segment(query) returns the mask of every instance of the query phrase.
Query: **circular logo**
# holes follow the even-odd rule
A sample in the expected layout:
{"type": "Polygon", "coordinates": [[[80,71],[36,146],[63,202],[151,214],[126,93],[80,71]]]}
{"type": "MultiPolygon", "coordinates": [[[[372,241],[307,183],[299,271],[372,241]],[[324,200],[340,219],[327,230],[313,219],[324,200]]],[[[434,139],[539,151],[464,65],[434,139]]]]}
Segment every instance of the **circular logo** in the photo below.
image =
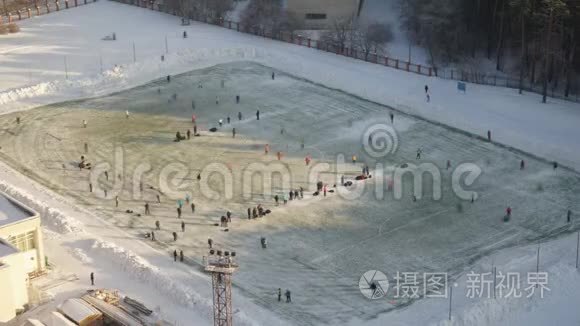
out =
{"type": "Polygon", "coordinates": [[[367,298],[373,300],[380,299],[386,295],[389,287],[389,282],[387,276],[383,273],[379,271],[375,270],[371,270],[364,273],[361,277],[359,281],[359,288],[362,294],[367,298]]]}
{"type": "Polygon", "coordinates": [[[362,141],[363,141],[364,149],[367,154],[374,158],[380,158],[396,152],[399,140],[396,130],[391,126],[386,124],[374,124],[365,130],[362,141]]]}

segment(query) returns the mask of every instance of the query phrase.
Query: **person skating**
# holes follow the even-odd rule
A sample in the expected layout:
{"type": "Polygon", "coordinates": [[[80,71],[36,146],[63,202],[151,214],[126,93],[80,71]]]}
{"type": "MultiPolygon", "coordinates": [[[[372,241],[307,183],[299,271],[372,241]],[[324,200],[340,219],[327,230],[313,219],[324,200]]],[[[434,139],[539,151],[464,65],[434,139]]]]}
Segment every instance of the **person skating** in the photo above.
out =
{"type": "Polygon", "coordinates": [[[197,129],[197,125],[195,123],[193,127],[194,133],[193,131],[195,137],[196,136],[198,135],[197,129]]]}
{"type": "Polygon", "coordinates": [[[109,180],[109,176],[108,171],[104,171],[105,177],[107,181],[109,180]]]}
{"type": "Polygon", "coordinates": [[[179,256],[180,262],[183,262],[184,260],[184,254],[182,250],[180,250],[179,256]]]}
{"type": "Polygon", "coordinates": [[[291,293],[289,289],[287,289],[285,293],[286,297],[286,303],[291,303],[291,293]]]}
{"type": "Polygon", "coordinates": [[[115,198],[115,203],[117,209],[119,206],[119,198],[117,195],[115,198]]]}
{"type": "Polygon", "coordinates": [[[417,150],[416,158],[417,160],[421,159],[422,151],[422,149],[420,148],[418,149],[417,150]]]}
{"type": "Polygon", "coordinates": [[[299,195],[298,190],[294,190],[294,198],[297,199],[299,198],[299,195]]]}
{"type": "Polygon", "coordinates": [[[192,201],[191,206],[192,215],[194,212],[195,214],[195,205],[192,201]]]}
{"type": "Polygon", "coordinates": [[[327,185],[324,185],[323,188],[323,194],[325,198],[327,194],[327,185]]]}
{"type": "Polygon", "coordinates": [[[258,212],[256,207],[254,207],[252,211],[252,216],[254,219],[258,217],[258,212]]]}
{"type": "Polygon", "coordinates": [[[522,171],[525,167],[525,162],[526,161],[522,160],[520,162],[520,168],[522,171]]]}
{"type": "Polygon", "coordinates": [[[279,202],[279,196],[277,195],[275,195],[274,198],[276,206],[278,206],[279,202]]]}
{"type": "Polygon", "coordinates": [[[186,194],[186,198],[185,198],[186,200],[186,202],[189,206],[191,199],[191,198],[189,194],[190,193],[186,194]]]}
{"type": "Polygon", "coordinates": [[[147,201],[145,204],[145,215],[149,215],[150,213],[150,207],[147,201]]]}
{"type": "Polygon", "coordinates": [[[234,127],[232,130],[232,138],[235,138],[236,136],[236,130],[234,127]]]}
{"type": "Polygon", "coordinates": [[[174,232],[172,232],[173,238],[175,243],[176,240],[177,242],[177,234],[174,230],[174,232]]]}
{"type": "Polygon", "coordinates": [[[427,94],[429,90],[428,84],[427,86],[426,84],[424,88],[425,90],[426,95],[427,94]]]}
{"type": "Polygon", "coordinates": [[[90,276],[91,285],[94,286],[94,272],[92,272],[91,271],[90,276]]]}
{"type": "Polygon", "coordinates": [[[272,80],[275,80],[275,72],[272,72],[271,76],[272,80]]]}
{"type": "Polygon", "coordinates": [[[125,111],[126,119],[129,119],[130,115],[129,111],[127,110],[125,111]]]}
{"type": "Polygon", "coordinates": [[[303,199],[304,198],[303,195],[303,187],[300,187],[300,198],[303,199]]]}
{"type": "Polygon", "coordinates": [[[177,257],[178,255],[177,250],[174,250],[173,254],[174,260],[175,263],[177,261],[177,257]]]}
{"type": "Polygon", "coordinates": [[[216,96],[216,105],[219,105],[219,98],[220,97],[216,96]]]}
{"type": "Polygon", "coordinates": [[[181,228],[182,232],[185,232],[185,223],[183,220],[181,223],[181,228]]]}
{"type": "Polygon", "coordinates": [[[171,77],[169,74],[166,78],[167,82],[171,82],[171,77]]]}
{"type": "Polygon", "coordinates": [[[160,230],[160,222],[157,220],[155,223],[156,229],[159,230],[160,230]]]}
{"type": "Polygon", "coordinates": [[[558,167],[558,162],[553,162],[553,168],[555,171],[558,167]]]}
{"type": "Polygon", "coordinates": [[[242,118],[242,113],[240,112],[238,112],[238,118],[241,122],[242,118]]]}
{"type": "Polygon", "coordinates": [[[227,219],[229,223],[231,223],[231,219],[232,215],[231,211],[227,211],[226,214],[227,219]]]}
{"type": "Polygon", "coordinates": [[[289,191],[289,199],[291,202],[294,198],[293,197],[293,191],[289,191]]]}
{"type": "Polygon", "coordinates": [[[344,187],[345,182],[345,178],[343,174],[341,177],[341,185],[343,185],[344,187]]]}
{"type": "Polygon", "coordinates": [[[355,164],[356,164],[357,160],[357,156],[356,155],[352,155],[352,163],[355,164]]]}
{"type": "Polygon", "coordinates": [[[284,194],[283,193],[282,198],[284,205],[286,205],[288,200],[287,199],[286,195],[284,194]]]}
{"type": "Polygon", "coordinates": [[[151,233],[151,240],[154,241],[155,241],[155,234],[153,230],[151,233]]]}
{"type": "Polygon", "coordinates": [[[491,131],[489,130],[488,129],[487,134],[488,142],[491,142],[492,141],[491,136],[491,131]]]}
{"type": "Polygon", "coordinates": [[[511,217],[512,212],[512,208],[511,207],[507,207],[506,210],[506,215],[505,219],[506,221],[510,219],[511,217]]]}
{"type": "Polygon", "coordinates": [[[223,123],[223,119],[219,119],[218,122],[219,126],[222,127],[223,123]]]}
{"type": "Polygon", "coordinates": [[[93,190],[93,187],[92,183],[89,183],[89,190],[92,194],[93,190]]]}
{"type": "Polygon", "coordinates": [[[236,103],[239,104],[240,102],[240,96],[238,95],[236,95],[236,103]]]}
{"type": "Polygon", "coordinates": [[[157,194],[156,197],[158,204],[161,204],[161,199],[159,194],[157,194]]]}
{"type": "Polygon", "coordinates": [[[229,123],[230,125],[231,120],[229,114],[226,119],[228,125],[229,123]]]}
{"type": "Polygon", "coordinates": [[[280,287],[278,290],[278,302],[281,302],[282,296],[282,292],[280,287]]]}
{"type": "Polygon", "coordinates": [[[257,120],[260,120],[260,112],[258,109],[256,112],[256,116],[257,120]]]}
{"type": "Polygon", "coordinates": [[[394,122],[394,114],[392,113],[390,113],[390,119],[392,125],[394,122]]]}
{"type": "Polygon", "coordinates": [[[451,164],[450,160],[447,160],[446,167],[447,171],[448,170],[451,168],[451,164]]]}
{"type": "Polygon", "coordinates": [[[309,165],[311,161],[311,157],[309,153],[305,158],[305,162],[306,166],[310,166],[309,165]]]}
{"type": "Polygon", "coordinates": [[[567,213],[567,223],[570,223],[571,221],[571,217],[572,213],[571,210],[568,210],[567,213]]]}
{"type": "Polygon", "coordinates": [[[177,210],[177,218],[180,219],[182,214],[182,210],[181,207],[178,207],[177,210]]]}
{"type": "Polygon", "coordinates": [[[267,241],[265,237],[261,237],[261,240],[260,238],[262,248],[265,249],[267,248],[267,241]]]}
{"type": "Polygon", "coordinates": [[[208,238],[208,245],[209,249],[212,249],[213,245],[213,240],[210,238],[208,238]]]}
{"type": "Polygon", "coordinates": [[[266,144],[264,148],[265,155],[268,155],[270,150],[269,144],[266,144]]]}
{"type": "Polygon", "coordinates": [[[186,133],[187,139],[188,140],[190,140],[191,136],[191,131],[188,129],[186,133]]]}
{"type": "Polygon", "coordinates": [[[248,220],[252,219],[251,218],[251,208],[248,208],[247,211],[248,220]]]}

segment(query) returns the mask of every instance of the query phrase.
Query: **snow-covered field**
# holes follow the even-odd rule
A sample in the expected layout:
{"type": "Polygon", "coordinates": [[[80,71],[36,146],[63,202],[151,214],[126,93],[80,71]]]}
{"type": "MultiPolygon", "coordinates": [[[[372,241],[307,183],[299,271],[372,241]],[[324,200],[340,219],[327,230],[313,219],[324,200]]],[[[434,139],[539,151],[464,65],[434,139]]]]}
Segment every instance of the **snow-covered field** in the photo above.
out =
{"type": "MultiPolygon", "coordinates": [[[[173,78],[172,83],[158,82],[109,97],[55,105],[2,117],[2,159],[27,177],[2,164],[0,188],[41,212],[48,227],[48,246],[59,267],[85,275],[97,268],[106,286],[123,288],[148,304],[167,307],[166,315],[183,325],[211,324],[209,279],[196,268],[207,236],[238,251],[242,267],[236,278],[236,321],[240,324],[418,324],[436,323],[447,318],[447,300],[428,299],[406,306],[396,300],[368,301],[358,293],[358,277],[366,270],[375,268],[390,273],[404,269],[448,272],[465,284],[465,269],[490,270],[490,259],[498,269],[526,272],[535,269],[535,246],[527,247],[528,242],[572,231],[577,224],[565,225],[565,209],[577,211],[578,175],[564,168],[553,172],[548,162],[536,159],[529,154],[580,168],[578,145],[579,106],[558,101],[542,106],[535,95],[518,96],[515,91],[469,85],[468,95],[456,94],[453,83],[396,71],[200,24],[188,26],[188,39],[179,38],[183,28],[175,17],[109,2],[101,2],[22,23],[23,33],[0,39],[0,52],[6,65],[0,66],[2,112],[6,113],[71,99],[99,96],[131,88],[171,74],[238,61],[173,78]],[[199,216],[186,216],[188,230],[176,245],[147,245],[135,237],[153,228],[153,217],[136,218],[113,210],[113,202],[87,194],[87,177],[69,167],[83,152],[83,142],[89,142],[89,157],[93,163],[110,160],[115,146],[125,147],[129,165],[149,159],[154,167],[171,161],[190,162],[199,157],[199,167],[213,160],[232,165],[234,170],[255,159],[265,142],[286,153],[292,171],[300,176],[294,185],[311,186],[304,177],[302,139],[315,160],[327,160],[342,151],[347,157],[359,152],[362,131],[372,121],[387,121],[391,109],[293,78],[303,78],[393,107],[402,147],[389,164],[413,161],[416,149],[422,147],[426,159],[442,167],[446,163],[477,162],[485,173],[475,186],[481,197],[476,202],[459,205],[455,197],[413,203],[408,195],[400,201],[378,202],[368,196],[357,202],[344,202],[334,197],[324,201],[309,200],[276,210],[267,219],[250,222],[236,219],[228,234],[210,226],[226,207],[237,215],[244,215],[246,204],[237,198],[229,202],[202,202],[199,216]],[[187,148],[168,141],[176,131],[190,126],[191,100],[195,100],[201,125],[206,129],[228,114],[236,121],[238,109],[248,118],[258,106],[264,115],[261,123],[235,122],[240,137],[232,141],[228,127],[221,136],[201,137],[191,154],[173,153],[172,147],[187,148]],[[479,135],[491,128],[495,140],[530,154],[494,145],[414,117],[419,116],[479,135]],[[294,304],[285,306],[274,301],[277,286],[294,290],[294,304]],[[174,264],[167,253],[174,248],[183,248],[193,265],[174,264]],[[514,218],[508,226],[499,220],[506,205],[514,206],[514,218]],[[269,80],[270,69],[248,63],[257,62],[292,75],[280,74],[274,83],[269,80]],[[422,87],[428,83],[432,92],[432,103],[425,103],[422,87]],[[271,246],[266,252],[259,248],[259,236],[267,236],[271,246]],[[115,31],[119,42],[100,41],[100,37],[115,31]],[[233,95],[242,94],[241,109],[236,108],[233,95]],[[131,110],[131,126],[124,121],[125,109],[131,110]],[[170,52],[161,63],[160,56],[165,53],[165,35],[170,52]],[[527,161],[525,172],[518,169],[519,158],[527,161]],[[196,87],[200,79],[205,84],[203,93],[196,87]],[[21,116],[23,124],[15,126],[15,116],[21,116]],[[64,81],[64,56],[69,80],[64,81]],[[90,121],[87,129],[81,128],[82,119],[90,121]],[[401,309],[372,318],[397,306],[401,309]],[[167,103],[173,93],[179,94],[177,100],[167,103]],[[501,247],[524,246],[498,252],[501,247]],[[137,62],[132,64],[134,42],[137,62]],[[99,75],[102,56],[104,73],[99,75]],[[215,96],[221,97],[216,109],[215,96]]],[[[542,300],[473,300],[455,296],[454,324],[531,324],[550,314],[554,306],[569,307],[579,283],[572,254],[575,238],[569,236],[548,244],[540,267],[554,275],[550,297],[542,300]]],[[[171,197],[164,198],[162,207],[152,207],[170,228],[178,228],[171,197]]],[[[573,309],[558,313],[567,324],[579,321],[573,309]]],[[[139,211],[143,199],[122,202],[139,211]]],[[[169,243],[170,233],[162,230],[159,239],[169,243]]],[[[359,173],[360,167],[349,166],[349,174],[359,173]]]]}

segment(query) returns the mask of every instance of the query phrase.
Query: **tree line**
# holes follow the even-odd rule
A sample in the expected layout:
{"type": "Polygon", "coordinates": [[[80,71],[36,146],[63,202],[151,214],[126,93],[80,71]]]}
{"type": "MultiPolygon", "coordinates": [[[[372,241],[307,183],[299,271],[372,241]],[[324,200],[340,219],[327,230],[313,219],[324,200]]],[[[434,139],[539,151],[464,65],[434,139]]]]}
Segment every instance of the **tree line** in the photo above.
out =
{"type": "Polygon", "coordinates": [[[563,88],[567,97],[580,70],[580,59],[576,54],[579,48],[580,20],[580,0],[399,0],[401,22],[410,39],[426,49],[434,66],[441,66],[450,63],[456,63],[483,56],[493,61],[497,70],[510,73],[508,63],[514,60],[518,63],[515,68],[519,75],[521,91],[525,82],[542,84],[544,101],[549,87],[553,89],[563,88]]]}

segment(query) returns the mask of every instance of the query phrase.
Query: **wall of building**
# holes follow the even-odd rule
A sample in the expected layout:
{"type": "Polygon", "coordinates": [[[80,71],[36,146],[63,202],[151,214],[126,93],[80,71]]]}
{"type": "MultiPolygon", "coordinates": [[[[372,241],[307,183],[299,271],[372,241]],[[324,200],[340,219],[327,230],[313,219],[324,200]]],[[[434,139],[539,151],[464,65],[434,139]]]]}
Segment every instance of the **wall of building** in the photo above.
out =
{"type": "Polygon", "coordinates": [[[44,251],[40,221],[40,217],[35,217],[2,227],[0,227],[0,237],[10,242],[20,250],[19,246],[13,243],[15,237],[24,235],[26,243],[24,244],[27,249],[22,251],[29,260],[25,262],[27,273],[38,270],[43,270],[45,267],[44,251]],[[31,234],[33,243],[28,242],[29,236],[31,234]]]}
{"type": "Polygon", "coordinates": [[[330,28],[335,20],[340,18],[356,16],[358,13],[360,2],[362,0],[286,0],[286,7],[288,11],[292,12],[305,22],[307,28],[318,29],[330,28]]]}
{"type": "Polygon", "coordinates": [[[23,309],[28,302],[27,278],[27,274],[24,269],[25,265],[25,260],[28,258],[26,254],[22,253],[16,253],[11,255],[0,258],[0,287],[1,291],[0,300],[0,322],[6,322],[14,318],[18,309],[23,309]]]}

